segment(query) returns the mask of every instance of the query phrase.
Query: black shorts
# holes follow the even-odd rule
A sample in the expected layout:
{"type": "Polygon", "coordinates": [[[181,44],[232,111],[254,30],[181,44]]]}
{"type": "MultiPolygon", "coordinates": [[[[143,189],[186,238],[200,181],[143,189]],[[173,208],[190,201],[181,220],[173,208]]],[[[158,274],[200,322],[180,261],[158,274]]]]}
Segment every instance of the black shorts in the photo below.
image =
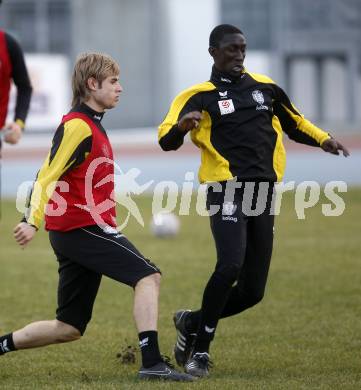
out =
{"type": "Polygon", "coordinates": [[[48,236],[59,263],[59,274],[57,319],[73,326],[83,334],[91,318],[94,303],[102,276],[107,276],[115,280],[133,287],[143,278],[155,273],[160,273],[159,269],[139,252],[127,239],[124,235],[111,228],[103,229],[95,225],[77,229],[68,232],[50,231],[48,236]]]}

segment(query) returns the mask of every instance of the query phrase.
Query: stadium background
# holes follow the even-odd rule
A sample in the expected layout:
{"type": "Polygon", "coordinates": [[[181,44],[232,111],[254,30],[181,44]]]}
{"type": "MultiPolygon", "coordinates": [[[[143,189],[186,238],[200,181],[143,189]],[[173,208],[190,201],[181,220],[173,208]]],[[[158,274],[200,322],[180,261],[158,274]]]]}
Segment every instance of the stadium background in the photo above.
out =
{"type": "Polygon", "coordinates": [[[69,78],[72,65],[79,52],[90,50],[105,51],[118,60],[121,66],[121,82],[124,88],[119,106],[108,114],[104,122],[110,132],[119,165],[126,171],[133,167],[140,169],[139,181],[174,180],[181,184],[187,171],[197,172],[199,158],[197,150],[189,145],[175,155],[162,153],[157,145],[156,128],[164,116],[171,100],[177,93],[188,86],[209,79],[211,59],[207,51],[209,31],[218,23],[232,23],[243,29],[248,39],[246,66],[250,71],[268,74],[282,86],[305,116],[341,139],[352,151],[352,159],[336,159],[313,149],[286,142],[289,153],[285,181],[315,180],[322,183],[332,180],[343,180],[352,185],[361,185],[361,177],[357,169],[361,164],[361,112],[360,108],[361,72],[361,2],[357,0],[206,0],[107,0],[100,2],[93,0],[13,0],[4,2],[0,14],[0,25],[18,38],[25,50],[34,88],[34,93],[25,136],[20,145],[13,147],[5,145],[3,156],[2,196],[14,196],[20,183],[33,177],[49,146],[52,134],[62,114],[68,111],[70,98],[69,78]]]}
{"type": "MultiPolygon", "coordinates": [[[[68,110],[70,100],[69,79],[71,67],[78,53],[87,50],[106,51],[120,61],[123,92],[119,106],[108,114],[105,122],[115,147],[116,161],[125,173],[132,168],[139,169],[138,185],[153,181],[170,180],[183,184],[186,171],[197,172],[199,154],[189,142],[176,153],[162,153],[157,143],[156,125],[162,120],[172,97],[187,86],[208,79],[212,62],[207,52],[209,32],[214,25],[224,22],[238,25],[249,39],[246,65],[249,70],[268,74],[285,88],[296,105],[307,117],[333,134],[351,149],[349,159],[327,155],[319,150],[287,142],[288,162],[285,181],[315,180],[323,184],[331,180],[344,180],[349,186],[348,194],[343,194],[346,204],[345,214],[336,218],[323,217],[320,204],[306,211],[306,220],[296,220],[293,194],[287,195],[276,225],[275,250],[265,302],[241,316],[222,321],[212,355],[216,363],[211,379],[195,386],[201,389],[360,389],[360,299],[361,293],[360,265],[361,161],[361,0],[4,0],[0,12],[0,26],[16,36],[24,48],[35,90],[26,131],[20,144],[15,146],[4,145],[2,163],[2,217],[0,223],[0,331],[4,332],[44,317],[52,318],[56,301],[56,263],[45,232],[41,231],[25,251],[20,250],[13,240],[12,229],[22,216],[15,210],[14,200],[19,184],[32,180],[48,150],[54,130],[61,115],[68,110]]],[[[80,343],[11,354],[1,361],[0,388],[9,389],[90,389],[138,388],[133,378],[138,365],[120,365],[116,354],[128,345],[136,345],[136,337],[131,322],[131,291],[105,278],[95,307],[93,319],[86,336],[80,343]]],[[[195,215],[194,206],[189,217],[181,217],[181,233],[173,240],[155,240],[147,228],[143,229],[132,218],[126,233],[135,244],[161,267],[164,276],[160,304],[160,328],[162,350],[170,355],[174,336],[170,313],[182,307],[196,308],[215,257],[207,219],[195,215]]],[[[150,220],[151,197],[144,196],[137,201],[146,223],[150,220]]],[[[179,388],[170,386],[138,384],[142,389],[179,388]]]]}

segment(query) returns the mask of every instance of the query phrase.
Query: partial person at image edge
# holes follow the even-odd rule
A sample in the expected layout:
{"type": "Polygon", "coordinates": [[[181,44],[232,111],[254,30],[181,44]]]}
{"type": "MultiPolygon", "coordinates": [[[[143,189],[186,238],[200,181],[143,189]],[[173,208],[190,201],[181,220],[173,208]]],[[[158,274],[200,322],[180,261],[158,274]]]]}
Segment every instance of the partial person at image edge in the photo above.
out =
{"type": "MultiPolygon", "coordinates": [[[[24,58],[23,52],[18,42],[8,33],[0,30],[0,119],[0,131],[4,132],[3,140],[10,144],[15,144],[19,142],[23,130],[25,126],[25,122],[29,109],[32,92],[32,88],[24,58]],[[10,89],[12,80],[16,86],[17,92],[14,119],[11,123],[5,124],[8,111],[10,89]]],[[[1,137],[0,139],[0,149],[1,147],[1,137]]]]}

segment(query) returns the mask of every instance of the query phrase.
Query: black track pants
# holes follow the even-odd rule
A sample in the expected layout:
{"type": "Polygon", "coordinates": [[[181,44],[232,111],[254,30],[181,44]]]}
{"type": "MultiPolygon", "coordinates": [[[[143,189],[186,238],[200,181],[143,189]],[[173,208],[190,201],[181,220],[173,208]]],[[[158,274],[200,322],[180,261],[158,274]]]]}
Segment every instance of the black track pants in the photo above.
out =
{"type": "Polygon", "coordinates": [[[217,261],[215,269],[208,282],[204,292],[198,330],[198,339],[212,339],[219,319],[237,314],[256,304],[263,298],[272,254],[274,216],[271,211],[273,184],[263,183],[269,189],[262,188],[262,197],[259,183],[255,183],[254,192],[250,198],[249,191],[244,191],[244,186],[235,190],[234,198],[228,199],[225,190],[225,183],[222,183],[222,190],[218,193],[210,186],[207,195],[207,208],[219,208],[218,212],[210,216],[210,224],[216,247],[217,255],[217,261]]]}

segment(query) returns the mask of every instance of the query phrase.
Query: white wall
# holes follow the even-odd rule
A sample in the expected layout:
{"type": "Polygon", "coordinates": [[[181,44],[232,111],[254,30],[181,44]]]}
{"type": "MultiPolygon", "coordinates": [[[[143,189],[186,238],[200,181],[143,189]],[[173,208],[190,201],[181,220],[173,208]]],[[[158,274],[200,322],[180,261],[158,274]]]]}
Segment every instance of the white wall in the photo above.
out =
{"type": "Polygon", "coordinates": [[[270,54],[265,51],[251,50],[247,50],[246,56],[244,64],[248,72],[254,73],[258,73],[263,74],[272,78],[270,60],[270,54]]]}
{"type": "Polygon", "coordinates": [[[211,72],[212,60],[208,52],[209,42],[209,35],[212,29],[218,24],[220,24],[220,0],[167,0],[164,4],[167,8],[169,32],[170,52],[170,92],[173,97],[182,90],[194,84],[208,80],[211,72]]]}
{"type": "MultiPolygon", "coordinates": [[[[62,55],[50,54],[26,54],[25,58],[27,67],[33,90],[30,106],[29,114],[26,120],[26,130],[31,131],[40,131],[53,130],[57,128],[63,115],[69,110],[71,102],[71,88],[69,78],[69,62],[68,58],[62,55]]],[[[13,120],[16,102],[17,90],[13,83],[11,88],[10,101],[7,122],[13,120]]]]}

